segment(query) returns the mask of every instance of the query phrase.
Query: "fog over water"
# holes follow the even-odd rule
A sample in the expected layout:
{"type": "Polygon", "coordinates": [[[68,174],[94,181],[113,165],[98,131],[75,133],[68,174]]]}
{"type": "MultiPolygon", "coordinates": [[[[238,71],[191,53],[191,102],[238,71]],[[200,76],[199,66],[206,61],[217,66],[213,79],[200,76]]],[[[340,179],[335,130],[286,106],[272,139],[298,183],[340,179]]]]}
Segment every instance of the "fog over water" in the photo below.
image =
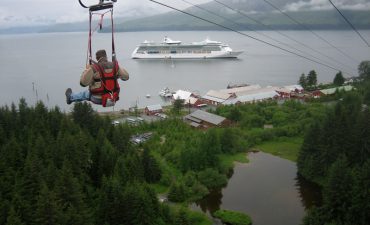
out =
{"type": "MultiPolygon", "coordinates": [[[[121,82],[121,99],[117,105],[116,110],[129,108],[137,103],[141,108],[149,104],[164,103],[157,93],[162,89],[168,87],[173,90],[182,89],[194,91],[202,95],[211,89],[224,89],[228,84],[242,83],[278,86],[295,84],[302,73],[307,73],[313,69],[317,71],[319,83],[332,81],[337,71],[322,66],[232,32],[210,31],[162,32],[139,32],[117,33],[116,38],[117,56],[121,66],[125,67],[130,74],[130,80],[126,82],[121,82]],[[185,42],[201,41],[208,37],[212,40],[220,41],[229,45],[235,50],[245,51],[238,59],[188,60],[183,61],[175,60],[137,60],[131,59],[131,54],[137,45],[146,40],[161,42],[164,36],[185,42]],[[148,94],[152,95],[149,99],[144,96],[148,94]]],[[[72,107],[65,104],[64,90],[69,86],[75,91],[84,90],[79,85],[79,77],[86,64],[87,33],[50,33],[48,34],[4,35],[0,36],[0,60],[2,67],[0,87],[0,105],[18,102],[20,97],[26,97],[28,104],[34,104],[37,99],[44,101],[50,107],[57,105],[68,112],[72,107]]],[[[303,31],[282,31],[286,34],[306,44],[341,63],[335,62],[287,39],[272,31],[264,31],[263,33],[316,56],[334,67],[347,72],[344,76],[357,75],[357,67],[361,60],[370,60],[370,51],[353,31],[318,31],[316,32],[352,57],[347,57],[320,40],[314,37],[311,33],[303,31]]],[[[110,53],[111,43],[110,34],[103,34],[95,33],[93,39],[93,49],[106,48],[110,53]]],[[[361,31],[364,37],[370,37],[370,31],[361,31]]],[[[246,33],[265,40],[265,38],[251,32],[246,33]]],[[[101,111],[105,110],[100,107],[94,107],[101,111]]]]}

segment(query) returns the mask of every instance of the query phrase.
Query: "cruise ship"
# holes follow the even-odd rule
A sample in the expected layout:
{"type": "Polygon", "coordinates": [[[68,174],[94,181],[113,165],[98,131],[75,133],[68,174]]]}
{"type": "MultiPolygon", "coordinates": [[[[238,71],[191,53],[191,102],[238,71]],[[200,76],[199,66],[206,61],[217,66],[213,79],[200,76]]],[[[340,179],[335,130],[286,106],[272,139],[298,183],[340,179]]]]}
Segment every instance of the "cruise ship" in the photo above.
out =
{"type": "Polygon", "coordinates": [[[133,59],[196,59],[219,58],[235,58],[243,52],[241,51],[234,51],[227,45],[220,42],[207,39],[203,41],[184,44],[180,41],[176,40],[172,40],[166,36],[162,43],[157,43],[150,41],[145,41],[142,43],[133,51],[132,56],[133,59]]]}

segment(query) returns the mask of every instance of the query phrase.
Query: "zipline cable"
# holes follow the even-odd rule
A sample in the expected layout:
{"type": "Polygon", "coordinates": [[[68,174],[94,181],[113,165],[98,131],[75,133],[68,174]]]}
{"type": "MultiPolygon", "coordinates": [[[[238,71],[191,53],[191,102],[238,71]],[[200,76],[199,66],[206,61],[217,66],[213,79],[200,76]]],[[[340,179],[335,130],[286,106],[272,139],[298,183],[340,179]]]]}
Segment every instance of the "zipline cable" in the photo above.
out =
{"type": "MultiPolygon", "coordinates": [[[[304,43],[297,40],[272,27],[271,25],[265,24],[257,20],[243,12],[228,5],[224,3],[217,0],[215,0],[213,1],[233,11],[238,13],[243,16],[253,21],[274,31],[288,39],[293,41],[319,54],[320,55],[325,57],[332,61],[338,63],[336,64],[342,65],[349,69],[353,70],[354,69],[350,66],[337,60],[336,59],[317,50],[304,43]]],[[[314,57],[312,54],[306,53],[307,54],[317,59],[317,57],[314,57]]]]}
{"type": "Polygon", "coordinates": [[[252,36],[231,28],[225,26],[209,20],[195,15],[185,11],[179,9],[160,2],[153,0],[148,0],[156,4],[161,5],[168,8],[182,13],[193,17],[198,19],[209,23],[220,27],[230,31],[232,31],[239,34],[250,38],[257,41],[279,49],[283,51],[287,52],[315,63],[326,67],[331,69],[335,71],[341,71],[336,68],[321,62],[311,59],[307,57],[294,52],[281,47],[270,43],[252,36]]]}
{"type": "Polygon", "coordinates": [[[310,32],[319,39],[326,43],[348,58],[352,60],[357,63],[358,63],[358,60],[355,59],[341,50],[337,47],[332,44],[324,38],[319,35],[308,27],[295,19],[288,14],[286,13],[276,6],[269,1],[267,0],[262,0],[265,2],[275,9],[279,11],[279,12],[287,17],[294,22],[299,25],[306,30],[310,32]]]}
{"type": "MultiPolygon", "coordinates": [[[[299,49],[281,41],[271,37],[263,33],[251,28],[246,25],[244,25],[237,23],[232,20],[218,14],[212,11],[198,5],[196,5],[186,0],[180,0],[186,3],[209,13],[225,20],[238,26],[243,26],[249,30],[250,30],[262,36],[266,37],[266,38],[276,42],[289,48],[291,48],[301,53],[309,55],[311,57],[316,59],[317,60],[323,60],[307,52],[305,52],[299,49]]],[[[344,70],[342,70],[344,73],[349,74],[351,74],[344,70]]],[[[325,63],[330,65],[330,63],[324,61],[325,63]]],[[[340,66],[342,63],[339,62],[340,66]]],[[[218,2],[216,0],[214,1],[218,2]]]]}
{"type": "Polygon", "coordinates": [[[328,0],[331,4],[343,18],[349,25],[358,35],[368,47],[370,47],[369,43],[366,40],[361,34],[354,26],[344,15],[334,4],[331,0],[328,0]]]}

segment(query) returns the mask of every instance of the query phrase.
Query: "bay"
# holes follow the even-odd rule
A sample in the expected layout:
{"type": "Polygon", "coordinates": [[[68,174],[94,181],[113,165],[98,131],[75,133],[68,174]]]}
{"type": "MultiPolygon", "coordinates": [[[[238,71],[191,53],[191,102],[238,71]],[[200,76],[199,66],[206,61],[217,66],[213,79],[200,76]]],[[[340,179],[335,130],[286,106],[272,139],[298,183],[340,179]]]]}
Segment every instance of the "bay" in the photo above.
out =
{"type": "MultiPolygon", "coordinates": [[[[223,89],[229,84],[242,83],[279,86],[295,84],[302,73],[307,73],[313,69],[317,71],[319,82],[328,82],[332,81],[337,71],[312,62],[232,32],[212,31],[162,31],[160,32],[131,32],[119,33],[115,35],[117,55],[121,66],[125,67],[130,74],[130,80],[126,82],[121,82],[121,99],[116,106],[115,110],[126,109],[137,104],[140,108],[152,104],[167,104],[158,95],[159,91],[165,87],[175,90],[182,89],[196,92],[202,95],[211,89],[223,89]],[[177,60],[137,60],[131,59],[131,54],[137,45],[146,40],[161,42],[164,36],[185,42],[201,41],[208,37],[213,40],[217,40],[230,45],[235,50],[244,50],[243,54],[237,59],[177,60]],[[148,93],[152,98],[145,98],[148,93]]],[[[0,105],[16,103],[24,96],[29,104],[33,104],[38,100],[42,100],[49,108],[57,105],[67,112],[71,110],[72,106],[65,104],[64,90],[70,86],[75,92],[84,90],[79,84],[79,77],[86,64],[87,33],[49,33],[45,34],[0,35],[0,61],[2,70],[0,88],[0,105]]],[[[363,60],[369,60],[370,56],[369,48],[364,45],[352,31],[315,31],[321,36],[328,40],[335,46],[351,57],[348,57],[315,37],[308,31],[281,31],[329,57],[330,59],[289,40],[273,31],[260,31],[267,35],[317,57],[337,68],[346,72],[345,76],[357,75],[357,66],[363,60]]],[[[110,53],[111,39],[110,34],[95,33],[93,37],[93,51],[104,48],[110,53]]],[[[272,42],[261,35],[250,32],[244,33],[272,42]]],[[[360,31],[366,37],[370,37],[370,30],[360,31]]],[[[104,109],[98,106],[93,107],[100,111],[108,111],[113,109],[104,109]]]]}

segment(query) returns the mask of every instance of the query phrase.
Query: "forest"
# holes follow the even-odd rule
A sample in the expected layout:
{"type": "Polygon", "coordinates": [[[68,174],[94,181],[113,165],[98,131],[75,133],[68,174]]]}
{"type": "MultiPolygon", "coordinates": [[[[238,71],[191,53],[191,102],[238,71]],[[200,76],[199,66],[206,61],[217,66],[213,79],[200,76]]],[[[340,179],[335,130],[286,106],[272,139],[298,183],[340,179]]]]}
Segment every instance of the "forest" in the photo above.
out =
{"type": "Polygon", "coordinates": [[[13,105],[0,108],[0,224],[14,225],[31,224],[103,224],[107,225],[136,224],[201,224],[208,221],[204,217],[183,207],[170,207],[165,204],[160,204],[155,191],[149,184],[158,181],[161,177],[161,171],[155,158],[146,150],[138,151],[129,142],[130,130],[123,127],[114,127],[109,119],[98,116],[87,103],[76,104],[70,116],[61,112],[59,108],[48,110],[42,102],[33,107],[27,106],[25,100],[21,99],[18,106],[13,105]]]}
{"type": "Polygon", "coordinates": [[[311,209],[304,222],[305,225],[311,225],[328,224],[332,225],[341,224],[349,224],[366,225],[370,220],[370,153],[370,112],[368,107],[362,104],[360,96],[355,94],[351,94],[346,96],[332,109],[327,114],[323,122],[319,123],[315,122],[308,131],[305,137],[298,159],[298,165],[299,173],[306,178],[319,184],[323,187],[323,204],[317,208],[311,209]]]}
{"type": "Polygon", "coordinates": [[[269,101],[243,105],[219,107],[212,112],[232,120],[232,125],[224,128],[213,128],[206,130],[196,130],[184,123],[181,117],[175,115],[165,120],[135,126],[127,124],[114,125],[109,117],[99,116],[88,103],[76,103],[71,113],[65,114],[57,107],[49,109],[41,102],[29,107],[23,98],[16,104],[0,107],[0,225],[50,224],[157,225],[193,224],[206,225],[212,223],[205,215],[189,210],[188,204],[204,197],[213,189],[225,186],[234,160],[247,160],[245,153],[256,145],[269,141],[296,138],[304,140],[297,160],[298,171],[303,177],[322,186],[323,203],[310,210],[303,222],[307,225],[346,225],[352,224],[365,225],[369,221],[370,201],[370,148],[370,111],[368,107],[370,100],[370,64],[360,65],[362,81],[356,84],[356,90],[349,93],[337,92],[333,97],[304,102],[290,100],[282,102],[269,101]],[[153,136],[148,142],[136,145],[130,142],[131,135],[152,132],[153,136]],[[159,197],[165,193],[170,203],[159,201],[159,197]]]}
{"type": "Polygon", "coordinates": [[[348,225],[352,224],[361,225],[369,224],[370,218],[370,114],[370,61],[365,61],[360,64],[358,68],[361,81],[356,84],[357,91],[345,95],[340,98],[333,107],[330,107],[322,121],[315,121],[311,126],[305,135],[303,144],[299,153],[297,165],[299,173],[307,179],[316,183],[322,187],[323,204],[310,210],[304,221],[304,225],[348,225]]]}
{"type": "Polygon", "coordinates": [[[279,138],[302,136],[313,121],[323,120],[328,109],[320,103],[304,104],[292,100],[280,105],[275,102],[266,102],[247,106],[218,108],[216,113],[223,115],[234,121],[234,126],[227,128],[214,128],[207,131],[194,130],[176,117],[164,121],[136,126],[113,126],[110,119],[98,116],[87,103],[80,103],[75,105],[71,115],[62,114],[58,108],[49,110],[40,102],[34,107],[28,107],[25,101],[21,100],[18,106],[4,107],[0,109],[1,175],[1,224],[72,224],[116,224],[198,224],[207,223],[206,219],[181,206],[204,197],[211,189],[224,186],[227,182],[227,175],[232,167],[232,162],[225,159],[238,153],[244,153],[254,145],[279,138]],[[153,131],[154,135],[150,141],[139,146],[133,145],[129,142],[131,134],[153,131]],[[158,202],[157,194],[167,192],[169,201],[181,203],[179,207],[172,207],[158,202]],[[263,129],[264,124],[273,124],[273,129],[263,129]]]}
{"type": "Polygon", "coordinates": [[[77,103],[70,114],[62,113],[59,108],[49,109],[41,102],[34,106],[28,106],[23,98],[18,105],[0,107],[0,224],[104,224],[108,225],[123,224],[210,224],[209,220],[203,215],[189,210],[185,205],[207,195],[211,189],[226,186],[228,173],[233,166],[233,157],[240,152],[245,159],[245,152],[254,145],[272,139],[303,135],[312,121],[324,117],[325,107],[319,103],[306,104],[290,101],[280,105],[272,101],[247,106],[218,108],[216,113],[223,115],[234,121],[234,125],[227,128],[215,128],[205,131],[193,129],[177,117],[153,123],[145,123],[139,126],[130,126],[126,124],[113,126],[110,118],[99,116],[88,103],[77,103]],[[130,142],[131,135],[150,131],[154,133],[153,138],[146,143],[136,146],[130,142]],[[170,201],[180,203],[173,205],[160,203],[157,195],[166,192],[170,201]],[[266,130],[263,124],[273,124],[275,128],[266,130]]]}

